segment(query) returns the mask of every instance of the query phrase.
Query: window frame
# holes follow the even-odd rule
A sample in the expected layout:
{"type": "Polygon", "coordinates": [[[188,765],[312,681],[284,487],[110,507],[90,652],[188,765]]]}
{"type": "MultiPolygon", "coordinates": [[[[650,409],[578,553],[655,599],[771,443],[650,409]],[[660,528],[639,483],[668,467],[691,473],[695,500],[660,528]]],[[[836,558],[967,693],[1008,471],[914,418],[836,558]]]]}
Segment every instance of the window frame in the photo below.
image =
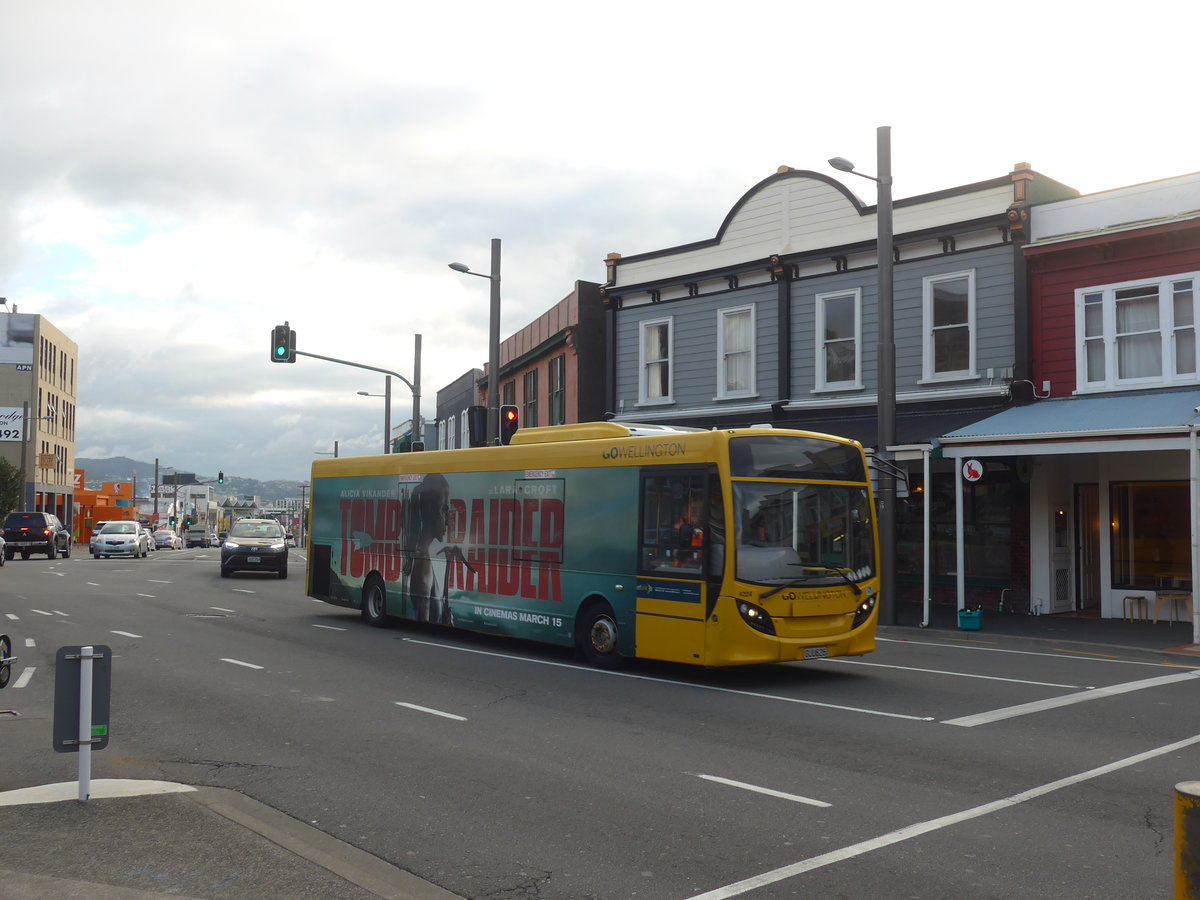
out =
{"type": "Polygon", "coordinates": [[[559,354],[548,361],[548,425],[557,425],[566,424],[566,354],[559,354]]]}
{"type": "Polygon", "coordinates": [[[1150,386],[1168,386],[1200,383],[1200,344],[1197,340],[1197,329],[1200,325],[1200,271],[1167,274],[1154,278],[1142,278],[1076,289],[1074,295],[1076,379],[1076,393],[1090,393],[1143,388],[1150,386]],[[1158,294],[1158,331],[1160,339],[1160,369],[1157,375],[1121,378],[1119,372],[1116,296],[1118,292],[1153,286],[1158,294]],[[1099,380],[1088,380],[1087,343],[1098,338],[1087,334],[1086,310],[1087,297],[1100,294],[1101,312],[1101,332],[1099,336],[1103,349],[1104,377],[1099,380]],[[1192,307],[1192,322],[1179,326],[1175,320],[1174,295],[1175,285],[1191,281],[1192,307]],[[1191,330],[1193,346],[1192,372],[1177,373],[1178,364],[1176,335],[1182,330],[1191,330]]]}
{"type": "Polygon", "coordinates": [[[977,341],[977,323],[976,270],[970,269],[925,276],[922,281],[922,383],[936,383],[968,380],[978,378],[976,353],[977,341]],[[936,287],[940,284],[965,279],[967,283],[967,313],[966,322],[953,327],[966,327],[968,331],[968,368],[942,372],[936,371],[935,346],[935,330],[946,326],[934,326],[934,296],[936,287]]]}
{"type": "Polygon", "coordinates": [[[675,368],[673,315],[639,321],[638,342],[639,377],[638,386],[638,406],[654,406],[674,404],[674,380],[675,368]],[[666,355],[664,359],[646,360],[646,332],[650,327],[666,326],[666,355]],[[647,366],[666,362],[667,370],[667,381],[666,394],[661,397],[648,397],[647,392],[648,381],[647,374],[647,366]]]}
{"type": "Polygon", "coordinates": [[[757,396],[756,378],[757,350],[757,327],[756,304],[751,303],[717,310],[717,353],[716,357],[717,371],[717,400],[753,398],[757,396]],[[748,347],[731,351],[726,348],[725,335],[725,322],[730,318],[749,314],[748,347]],[[729,356],[732,353],[749,355],[748,387],[730,390],[727,386],[729,356]]]}
{"type": "Polygon", "coordinates": [[[522,400],[520,425],[527,428],[538,427],[538,371],[535,367],[523,373],[522,378],[522,400]]]}
{"type": "MultiPolygon", "coordinates": [[[[862,288],[857,288],[823,292],[815,295],[815,371],[814,382],[816,391],[833,391],[862,389],[862,288]],[[852,296],[854,309],[853,337],[854,355],[854,374],[852,380],[838,381],[828,381],[827,360],[825,350],[827,341],[824,336],[826,318],[825,305],[827,301],[841,299],[852,296]]],[[[837,342],[844,342],[846,338],[839,338],[837,342]]]]}

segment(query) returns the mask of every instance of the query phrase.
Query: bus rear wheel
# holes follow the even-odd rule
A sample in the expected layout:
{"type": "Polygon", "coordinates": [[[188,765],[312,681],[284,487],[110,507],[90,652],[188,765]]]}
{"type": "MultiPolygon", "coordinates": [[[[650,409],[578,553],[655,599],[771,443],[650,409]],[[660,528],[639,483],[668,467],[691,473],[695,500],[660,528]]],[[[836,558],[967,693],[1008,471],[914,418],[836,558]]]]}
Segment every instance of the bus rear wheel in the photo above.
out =
{"type": "Polygon", "coordinates": [[[367,579],[363,587],[361,613],[364,620],[369,624],[375,627],[384,627],[389,619],[386,610],[386,591],[383,581],[376,574],[367,579]]]}
{"type": "Polygon", "coordinates": [[[576,641],[579,650],[586,662],[599,668],[614,669],[622,665],[623,659],[618,652],[619,632],[615,615],[608,603],[599,602],[588,605],[581,613],[577,625],[576,641]]]}

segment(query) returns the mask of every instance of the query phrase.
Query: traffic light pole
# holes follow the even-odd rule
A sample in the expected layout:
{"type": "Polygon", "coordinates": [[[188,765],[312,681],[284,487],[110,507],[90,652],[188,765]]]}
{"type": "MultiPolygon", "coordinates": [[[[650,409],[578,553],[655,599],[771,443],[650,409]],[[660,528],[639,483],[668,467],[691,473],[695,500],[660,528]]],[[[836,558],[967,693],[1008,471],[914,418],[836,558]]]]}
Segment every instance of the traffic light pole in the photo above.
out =
{"type": "MultiPolygon", "coordinates": [[[[291,351],[297,356],[304,356],[373,371],[396,377],[412,390],[412,422],[413,442],[414,450],[419,440],[423,447],[424,438],[420,426],[420,365],[421,335],[417,334],[415,338],[416,355],[415,360],[414,378],[412,382],[398,373],[387,369],[299,350],[291,351]]],[[[385,439],[390,447],[390,435],[385,435],[385,439]]]]}

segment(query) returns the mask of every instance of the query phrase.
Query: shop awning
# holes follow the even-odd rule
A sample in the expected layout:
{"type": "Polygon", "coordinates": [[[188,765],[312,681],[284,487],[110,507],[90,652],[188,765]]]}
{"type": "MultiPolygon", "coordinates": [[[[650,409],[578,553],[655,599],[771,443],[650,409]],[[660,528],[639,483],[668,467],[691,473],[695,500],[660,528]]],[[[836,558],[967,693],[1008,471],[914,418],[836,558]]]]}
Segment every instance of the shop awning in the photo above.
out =
{"type": "Polygon", "coordinates": [[[1200,390],[1177,390],[1041,399],[1022,406],[1014,407],[943,435],[940,441],[945,456],[958,457],[966,456],[1033,455],[1125,451],[1156,449],[1186,449],[1191,427],[1200,427],[1200,390]]]}

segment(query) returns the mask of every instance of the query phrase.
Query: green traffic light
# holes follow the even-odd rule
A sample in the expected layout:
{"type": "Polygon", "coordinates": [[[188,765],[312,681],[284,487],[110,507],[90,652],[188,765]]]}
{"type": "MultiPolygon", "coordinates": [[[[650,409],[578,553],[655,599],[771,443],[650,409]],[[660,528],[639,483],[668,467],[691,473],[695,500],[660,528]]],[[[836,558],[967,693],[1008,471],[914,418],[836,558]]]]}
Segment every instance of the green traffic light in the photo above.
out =
{"type": "Polygon", "coordinates": [[[275,351],[275,355],[280,358],[284,358],[287,354],[287,348],[284,346],[276,346],[275,351]]]}

